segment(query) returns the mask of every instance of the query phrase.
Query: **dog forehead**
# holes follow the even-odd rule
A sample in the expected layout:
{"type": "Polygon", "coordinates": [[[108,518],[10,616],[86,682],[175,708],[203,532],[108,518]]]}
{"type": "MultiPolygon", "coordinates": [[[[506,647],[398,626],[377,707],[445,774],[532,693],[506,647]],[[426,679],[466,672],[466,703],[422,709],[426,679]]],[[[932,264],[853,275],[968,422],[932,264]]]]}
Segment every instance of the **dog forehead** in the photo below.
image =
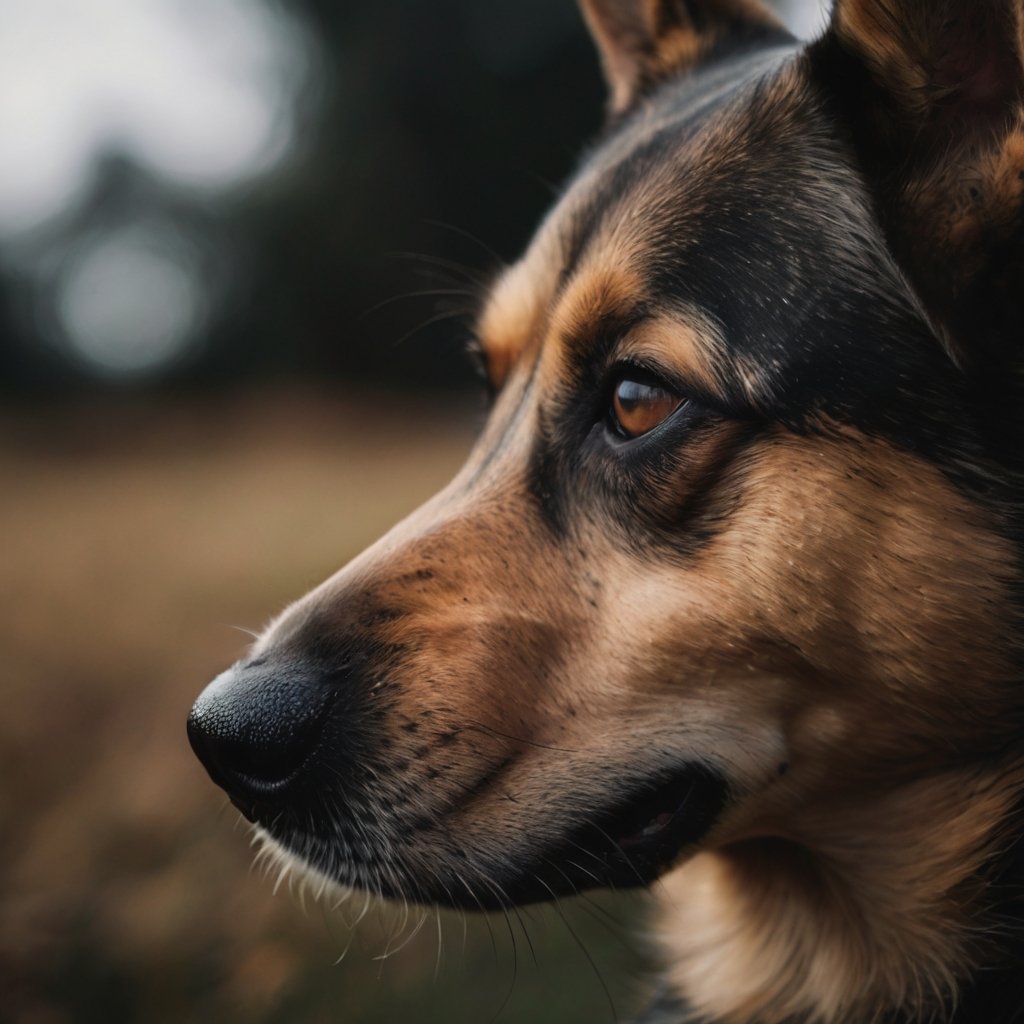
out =
{"type": "Polygon", "coordinates": [[[686,207],[680,163],[697,143],[695,133],[686,131],[688,117],[678,111],[645,117],[621,127],[590,152],[552,210],[541,223],[524,255],[495,280],[478,319],[477,331],[489,354],[492,367],[500,378],[528,347],[538,342],[553,319],[576,323],[588,311],[596,318],[625,303],[642,301],[642,270],[649,259],[650,217],[668,203],[686,207]]]}
{"type": "Polygon", "coordinates": [[[823,208],[847,212],[849,190],[843,191],[844,168],[831,162],[832,152],[817,150],[815,125],[808,125],[806,88],[800,69],[789,63],[767,75],[736,75],[727,89],[718,75],[713,90],[679,82],[618,126],[589,155],[535,235],[524,256],[496,280],[477,326],[499,384],[524,352],[544,345],[556,346],[592,325],[630,319],[630,313],[670,312],[674,320],[697,320],[704,326],[726,311],[715,299],[756,286],[765,295],[782,296],[796,286],[790,280],[797,250],[828,251],[815,236],[830,229],[823,208]]]}

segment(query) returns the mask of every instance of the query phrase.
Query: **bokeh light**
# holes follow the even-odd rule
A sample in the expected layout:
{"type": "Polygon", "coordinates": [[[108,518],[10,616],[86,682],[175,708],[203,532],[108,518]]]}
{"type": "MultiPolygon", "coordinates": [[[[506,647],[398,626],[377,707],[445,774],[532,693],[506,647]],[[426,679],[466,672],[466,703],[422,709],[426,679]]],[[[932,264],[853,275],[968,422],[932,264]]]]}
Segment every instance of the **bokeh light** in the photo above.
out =
{"type": "Polygon", "coordinates": [[[44,224],[83,196],[102,155],[114,151],[179,184],[201,188],[225,188],[266,170],[288,149],[291,108],[302,82],[307,44],[296,22],[258,0],[107,0],[83,5],[79,0],[0,0],[0,152],[0,235],[20,234],[44,224]]]}
{"type": "Polygon", "coordinates": [[[119,376],[143,373],[177,359],[198,343],[210,302],[208,281],[202,276],[200,259],[185,237],[157,225],[136,225],[102,235],[83,248],[64,269],[56,293],[57,319],[66,341],[75,355],[88,361],[97,371],[119,376]]]}
{"type": "Polygon", "coordinates": [[[831,7],[831,0],[780,0],[776,5],[790,29],[800,38],[809,39],[819,35],[827,25],[829,11],[831,7]]]}

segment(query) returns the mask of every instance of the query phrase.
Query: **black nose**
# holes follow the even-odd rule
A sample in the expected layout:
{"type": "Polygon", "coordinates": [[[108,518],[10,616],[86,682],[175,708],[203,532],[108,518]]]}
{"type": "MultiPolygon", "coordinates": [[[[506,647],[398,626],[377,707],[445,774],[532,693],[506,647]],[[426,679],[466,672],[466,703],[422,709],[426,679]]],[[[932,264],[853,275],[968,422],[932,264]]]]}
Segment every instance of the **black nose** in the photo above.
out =
{"type": "Polygon", "coordinates": [[[254,816],[253,803],[271,802],[285,791],[318,746],[331,700],[331,692],[309,668],[298,663],[259,659],[249,663],[239,663],[216,678],[197,699],[187,721],[188,736],[193,749],[215,782],[227,791],[234,803],[250,818],[254,816]]]}

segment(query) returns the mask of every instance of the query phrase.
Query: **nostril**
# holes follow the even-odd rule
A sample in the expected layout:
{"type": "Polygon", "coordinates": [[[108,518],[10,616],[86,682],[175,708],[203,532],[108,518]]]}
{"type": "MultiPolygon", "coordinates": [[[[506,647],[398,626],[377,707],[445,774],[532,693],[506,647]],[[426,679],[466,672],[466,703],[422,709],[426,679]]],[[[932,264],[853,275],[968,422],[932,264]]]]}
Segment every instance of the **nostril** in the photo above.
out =
{"type": "Polygon", "coordinates": [[[319,738],[318,721],[311,721],[294,730],[264,730],[247,728],[245,722],[237,723],[228,717],[193,711],[188,720],[188,735],[194,751],[219,784],[232,789],[231,776],[236,776],[256,787],[273,788],[285,782],[300,769],[319,738]]]}
{"type": "Polygon", "coordinates": [[[186,724],[190,743],[212,778],[234,797],[265,797],[282,788],[300,770],[318,745],[331,701],[331,690],[303,665],[263,662],[230,668],[205,689],[193,707],[186,724]]]}

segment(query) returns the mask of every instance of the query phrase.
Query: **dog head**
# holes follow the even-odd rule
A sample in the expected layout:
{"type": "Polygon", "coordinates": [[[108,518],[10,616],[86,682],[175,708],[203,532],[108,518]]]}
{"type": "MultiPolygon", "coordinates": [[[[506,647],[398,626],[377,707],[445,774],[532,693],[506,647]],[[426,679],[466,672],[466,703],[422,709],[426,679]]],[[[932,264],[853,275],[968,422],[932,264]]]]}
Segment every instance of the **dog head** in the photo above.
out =
{"type": "Polygon", "coordinates": [[[271,624],[249,655],[206,688],[189,717],[190,739],[212,776],[270,840],[326,879],[388,895],[473,907],[542,899],[593,886],[643,884],[694,853],[767,837],[814,849],[813,808],[872,804],[882,792],[997,747],[1019,729],[1017,633],[1017,430],[1012,417],[1024,260],[1020,222],[1024,184],[1019,15],[1011,0],[965,4],[908,0],[840,0],[827,35],[803,50],[751,0],[584,0],[612,89],[609,125],[522,256],[493,285],[476,325],[494,408],[468,463],[446,489],[271,624]]]}

